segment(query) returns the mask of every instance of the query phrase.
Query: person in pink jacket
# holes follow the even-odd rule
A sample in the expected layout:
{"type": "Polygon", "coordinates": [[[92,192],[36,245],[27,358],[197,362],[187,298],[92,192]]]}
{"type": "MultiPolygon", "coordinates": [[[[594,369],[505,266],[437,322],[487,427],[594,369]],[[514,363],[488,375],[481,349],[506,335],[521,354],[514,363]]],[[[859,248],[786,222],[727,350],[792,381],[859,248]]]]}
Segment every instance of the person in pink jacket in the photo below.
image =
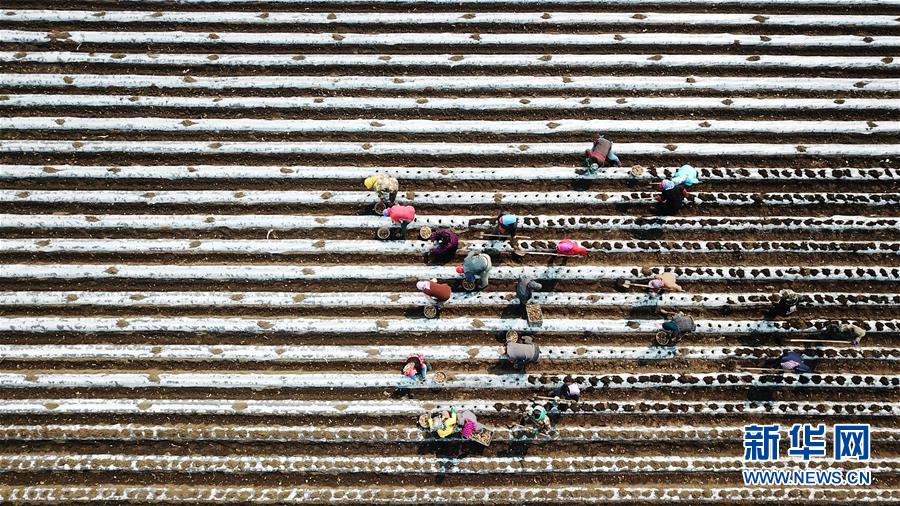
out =
{"type": "Polygon", "coordinates": [[[383,216],[391,218],[394,222],[399,224],[400,228],[400,234],[401,238],[405,238],[408,225],[415,220],[415,210],[413,206],[405,206],[397,204],[389,208],[386,208],[383,212],[383,216]]]}
{"type": "Polygon", "coordinates": [[[564,239],[557,244],[557,253],[561,255],[572,256],[586,256],[587,252],[586,248],[582,246],[577,242],[569,239],[564,239]]]}

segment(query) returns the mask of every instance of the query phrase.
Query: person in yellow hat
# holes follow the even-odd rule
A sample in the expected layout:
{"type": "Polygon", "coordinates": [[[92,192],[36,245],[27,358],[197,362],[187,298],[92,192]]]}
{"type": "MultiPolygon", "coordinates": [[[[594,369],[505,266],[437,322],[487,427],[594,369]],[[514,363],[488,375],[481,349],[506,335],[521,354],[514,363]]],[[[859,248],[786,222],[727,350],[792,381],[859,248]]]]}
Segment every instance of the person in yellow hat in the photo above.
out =
{"type": "Polygon", "coordinates": [[[439,438],[446,438],[454,432],[457,426],[457,413],[455,408],[451,408],[449,411],[445,410],[438,415],[428,418],[428,428],[436,433],[439,438]]]}
{"type": "Polygon", "coordinates": [[[390,207],[394,205],[399,188],[399,183],[397,179],[393,177],[381,174],[376,174],[365,179],[364,183],[366,188],[373,191],[379,198],[385,207],[390,207]]]}

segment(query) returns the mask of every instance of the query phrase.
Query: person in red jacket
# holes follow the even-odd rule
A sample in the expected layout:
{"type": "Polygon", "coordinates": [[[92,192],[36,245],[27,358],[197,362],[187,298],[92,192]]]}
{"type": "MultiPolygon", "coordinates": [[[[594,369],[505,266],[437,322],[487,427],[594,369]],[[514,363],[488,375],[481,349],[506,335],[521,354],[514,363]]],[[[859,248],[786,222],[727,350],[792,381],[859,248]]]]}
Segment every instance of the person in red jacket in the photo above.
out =
{"type": "Polygon", "coordinates": [[[441,309],[446,301],[449,300],[452,295],[452,290],[450,285],[441,283],[438,283],[436,279],[432,279],[428,281],[419,281],[416,285],[419,290],[433,299],[437,309],[441,309]]]}
{"type": "Polygon", "coordinates": [[[586,248],[582,246],[577,242],[569,239],[564,239],[557,244],[557,254],[568,256],[586,256],[587,252],[586,248]]]}
{"type": "Polygon", "coordinates": [[[408,225],[415,220],[415,210],[413,206],[405,206],[397,204],[389,208],[388,208],[383,211],[383,216],[391,218],[396,223],[400,224],[400,234],[401,238],[405,238],[408,225]]]}

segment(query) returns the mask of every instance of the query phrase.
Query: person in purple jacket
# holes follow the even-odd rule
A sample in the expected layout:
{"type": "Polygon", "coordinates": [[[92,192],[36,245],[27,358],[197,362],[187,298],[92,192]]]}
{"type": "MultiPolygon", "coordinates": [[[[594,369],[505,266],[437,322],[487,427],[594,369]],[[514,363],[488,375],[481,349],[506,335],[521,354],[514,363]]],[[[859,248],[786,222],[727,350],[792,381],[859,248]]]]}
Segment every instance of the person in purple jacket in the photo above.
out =
{"type": "Polygon", "coordinates": [[[441,228],[434,231],[429,238],[433,245],[430,252],[436,262],[441,263],[445,263],[451,260],[456,254],[459,244],[459,239],[458,235],[448,228],[441,228]]]}

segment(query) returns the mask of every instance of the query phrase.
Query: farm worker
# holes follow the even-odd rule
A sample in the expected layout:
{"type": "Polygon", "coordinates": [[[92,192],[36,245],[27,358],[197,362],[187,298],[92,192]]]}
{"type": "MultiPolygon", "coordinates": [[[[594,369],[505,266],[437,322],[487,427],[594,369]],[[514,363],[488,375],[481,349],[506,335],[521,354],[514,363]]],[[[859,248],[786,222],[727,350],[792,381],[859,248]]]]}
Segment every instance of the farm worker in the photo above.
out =
{"type": "Polygon", "coordinates": [[[834,338],[850,340],[852,345],[857,346],[866,334],[866,331],[860,327],[854,324],[844,323],[846,324],[831,324],[826,327],[826,335],[834,338]]]}
{"type": "Polygon", "coordinates": [[[567,376],[564,380],[564,384],[559,387],[553,392],[553,396],[562,400],[575,401],[579,401],[581,394],[579,386],[571,376],[567,376]]]}
{"type": "Polygon", "coordinates": [[[795,292],[789,289],[785,289],[780,292],[777,297],[777,301],[774,309],[777,314],[783,316],[789,316],[795,312],[800,301],[800,296],[795,292]]]}
{"type": "Polygon", "coordinates": [[[784,370],[799,373],[807,373],[811,372],[811,368],[804,363],[802,355],[796,352],[786,352],[778,360],[778,365],[784,370]]]}
{"type": "Polygon", "coordinates": [[[665,179],[659,183],[660,194],[656,198],[661,205],[664,211],[671,212],[676,212],[684,206],[684,199],[689,195],[683,186],[677,185],[669,179],[665,179]]]}
{"type": "Polygon", "coordinates": [[[436,278],[426,281],[419,281],[416,285],[417,289],[433,299],[437,308],[441,309],[444,303],[451,298],[452,292],[451,286],[447,284],[437,282],[436,278]]]}
{"type": "Polygon", "coordinates": [[[399,183],[397,179],[393,177],[381,174],[376,174],[365,179],[364,184],[367,189],[372,190],[379,198],[383,204],[387,207],[393,206],[399,189],[399,183]]]}
{"type": "Polygon", "coordinates": [[[428,239],[434,243],[430,251],[441,263],[445,262],[449,260],[456,254],[459,244],[459,238],[457,234],[448,228],[441,228],[434,231],[428,239]]]}
{"type": "Polygon", "coordinates": [[[461,437],[464,439],[470,439],[475,432],[487,429],[484,425],[478,422],[475,414],[468,410],[466,410],[459,413],[457,417],[457,423],[461,428],[461,437]]]}
{"type": "Polygon", "coordinates": [[[585,256],[587,253],[587,249],[579,244],[575,241],[568,239],[564,239],[557,244],[556,252],[561,255],[572,256],[585,256]]]}
{"type": "Polygon", "coordinates": [[[543,406],[537,405],[532,407],[530,411],[526,416],[526,423],[530,423],[535,426],[536,432],[549,431],[553,429],[552,424],[547,411],[543,406]]]}
{"type": "Polygon", "coordinates": [[[671,179],[676,186],[681,185],[687,186],[689,187],[699,183],[698,172],[693,166],[686,164],[680,167],[675,173],[671,179]]]}
{"type": "Polygon", "coordinates": [[[394,222],[399,224],[401,237],[405,237],[407,228],[410,223],[415,220],[415,210],[413,206],[405,206],[396,204],[389,208],[386,208],[383,212],[383,216],[391,218],[394,222]]]}
{"type": "Polygon", "coordinates": [[[621,162],[612,150],[612,142],[606,139],[602,136],[598,136],[598,138],[593,142],[592,147],[585,152],[586,157],[584,163],[586,170],[586,174],[594,176],[599,168],[609,166],[621,166],[621,162]]]}
{"type": "Polygon", "coordinates": [[[662,325],[662,328],[670,333],[670,341],[677,341],[682,336],[696,330],[696,325],[692,317],[681,312],[672,315],[669,320],[665,321],[662,325]]]}
{"type": "Polygon", "coordinates": [[[515,237],[517,233],[517,216],[511,213],[501,212],[497,218],[497,233],[501,235],[507,235],[511,238],[515,237]]]}
{"type": "Polygon", "coordinates": [[[659,274],[647,284],[652,289],[663,291],[673,291],[680,292],[684,291],[683,288],[678,285],[676,275],[670,272],[666,272],[659,274]]]}
{"type": "Polygon", "coordinates": [[[428,419],[429,429],[435,431],[440,438],[445,438],[453,433],[457,425],[457,414],[455,408],[451,408],[450,412],[444,410],[439,416],[435,416],[428,419]]]}
{"type": "Polygon", "coordinates": [[[516,369],[522,369],[528,364],[538,362],[540,354],[540,349],[530,336],[526,336],[519,342],[508,342],[506,345],[506,356],[516,369]]]}
{"type": "Polygon", "coordinates": [[[520,305],[524,307],[532,298],[534,290],[538,290],[542,289],[542,285],[529,277],[523,277],[518,280],[516,291],[516,295],[520,305]]]}
{"type": "Polygon", "coordinates": [[[492,267],[492,263],[490,258],[487,254],[470,251],[466,257],[462,265],[457,266],[457,272],[464,275],[466,280],[470,282],[474,282],[476,278],[480,278],[479,288],[484,288],[488,286],[489,278],[489,273],[492,267]]]}
{"type": "Polygon", "coordinates": [[[408,377],[417,379],[421,382],[425,382],[428,367],[423,355],[421,354],[410,354],[403,369],[403,374],[408,377]]]}

